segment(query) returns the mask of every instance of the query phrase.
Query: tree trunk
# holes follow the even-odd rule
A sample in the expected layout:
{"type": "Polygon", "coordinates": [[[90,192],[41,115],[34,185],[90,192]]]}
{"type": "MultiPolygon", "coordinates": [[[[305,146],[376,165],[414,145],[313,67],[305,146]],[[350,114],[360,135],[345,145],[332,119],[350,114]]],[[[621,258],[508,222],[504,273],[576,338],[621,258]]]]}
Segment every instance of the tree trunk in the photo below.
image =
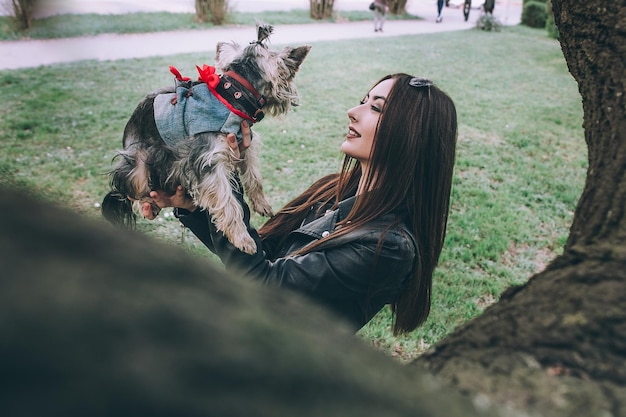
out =
{"type": "Polygon", "coordinates": [[[401,15],[406,14],[406,10],[405,10],[407,2],[407,0],[388,0],[388,5],[390,14],[401,15]]]}
{"type": "Polygon", "coordinates": [[[198,22],[205,23],[210,21],[215,25],[221,25],[225,23],[229,6],[228,0],[195,0],[195,9],[196,19],[198,22]]]}
{"type": "Polygon", "coordinates": [[[37,3],[37,0],[12,0],[13,16],[15,20],[15,26],[18,31],[24,31],[30,29],[32,25],[33,13],[37,3]]]}
{"type": "Polygon", "coordinates": [[[209,10],[208,0],[195,0],[195,8],[196,20],[199,22],[204,23],[208,22],[210,13],[209,10]]]}
{"type": "Polygon", "coordinates": [[[577,209],[567,246],[571,250],[600,252],[609,251],[626,241],[626,226],[624,219],[626,204],[626,121],[625,112],[626,72],[624,58],[626,54],[626,6],[624,2],[599,0],[582,2],[555,0],[553,8],[556,22],[561,34],[560,42],[570,71],[578,83],[583,102],[585,137],[589,153],[589,167],[586,185],[577,209]]]}
{"type": "Polygon", "coordinates": [[[318,20],[331,18],[333,14],[334,0],[310,0],[310,17],[313,19],[318,20]]]}
{"type": "Polygon", "coordinates": [[[543,272],[532,278],[526,285],[506,291],[498,303],[442,341],[432,350],[414,362],[413,366],[424,367],[448,380],[450,384],[471,396],[479,395],[482,400],[546,416],[626,416],[626,258],[626,110],[624,94],[626,90],[626,5],[623,1],[579,0],[553,0],[554,17],[559,30],[562,49],[570,71],[578,83],[583,105],[585,137],[589,152],[589,164],[586,185],[578,205],[564,253],[543,272]]]}

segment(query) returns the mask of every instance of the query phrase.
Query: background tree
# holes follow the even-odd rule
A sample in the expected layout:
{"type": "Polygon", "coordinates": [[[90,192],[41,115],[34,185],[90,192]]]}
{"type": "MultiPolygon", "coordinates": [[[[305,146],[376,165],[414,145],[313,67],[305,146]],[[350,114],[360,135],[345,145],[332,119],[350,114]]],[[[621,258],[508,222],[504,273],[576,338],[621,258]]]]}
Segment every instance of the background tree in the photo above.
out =
{"type": "Polygon", "coordinates": [[[310,17],[313,19],[318,20],[331,18],[333,14],[334,0],[310,0],[310,17]]]}
{"type": "Polygon", "coordinates": [[[498,303],[439,343],[435,348],[413,363],[443,377],[463,392],[474,395],[480,393],[485,400],[548,416],[626,416],[626,175],[626,71],[624,57],[626,53],[626,2],[614,0],[552,0],[554,16],[560,35],[559,40],[570,72],[577,81],[583,104],[585,137],[589,162],[586,184],[578,205],[563,254],[524,285],[505,292],[498,303]]]}
{"type": "Polygon", "coordinates": [[[389,12],[392,14],[401,15],[406,14],[406,8],[407,0],[388,0],[389,12]]]}
{"type": "Polygon", "coordinates": [[[229,5],[228,0],[195,0],[196,19],[200,22],[209,22],[209,21],[215,25],[221,25],[226,21],[229,5]]]}
{"type": "Polygon", "coordinates": [[[17,31],[24,31],[30,29],[32,25],[33,16],[38,0],[11,0],[12,9],[15,27],[17,31]]]}

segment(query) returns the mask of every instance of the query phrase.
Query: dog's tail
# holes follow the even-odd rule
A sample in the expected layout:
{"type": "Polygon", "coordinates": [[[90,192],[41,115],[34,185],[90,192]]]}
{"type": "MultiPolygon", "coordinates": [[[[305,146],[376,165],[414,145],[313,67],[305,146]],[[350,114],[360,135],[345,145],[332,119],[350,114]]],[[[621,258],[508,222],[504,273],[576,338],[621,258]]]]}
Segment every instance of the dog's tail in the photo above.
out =
{"type": "Polygon", "coordinates": [[[133,203],[124,195],[116,191],[111,191],[105,196],[101,205],[101,210],[103,217],[113,225],[126,229],[134,229],[136,225],[136,215],[133,209],[133,203]]]}

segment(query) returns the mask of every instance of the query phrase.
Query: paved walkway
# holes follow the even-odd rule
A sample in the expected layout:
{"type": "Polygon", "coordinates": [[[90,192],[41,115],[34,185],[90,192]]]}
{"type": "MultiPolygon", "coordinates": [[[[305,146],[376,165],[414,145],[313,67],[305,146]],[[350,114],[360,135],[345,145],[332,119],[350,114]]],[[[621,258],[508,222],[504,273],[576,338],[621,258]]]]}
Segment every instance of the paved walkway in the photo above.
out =
{"type": "MultiPolygon", "coordinates": [[[[109,34],[87,37],[62,39],[6,41],[0,42],[0,70],[4,70],[33,67],[84,60],[96,60],[100,61],[172,55],[174,54],[206,52],[209,57],[213,56],[218,41],[235,41],[243,44],[253,40],[255,36],[254,31],[249,27],[232,27],[228,26],[201,30],[187,30],[125,35],[109,34]]],[[[436,11],[436,0],[409,0],[407,11],[424,19],[422,21],[390,20],[386,22],[383,33],[374,33],[372,21],[355,22],[319,23],[300,25],[276,25],[271,40],[274,45],[290,44],[297,45],[321,41],[422,34],[471,29],[479,15],[479,8],[472,8],[468,22],[464,21],[461,9],[449,7],[444,10],[442,23],[435,23],[436,11]]],[[[496,2],[494,14],[503,23],[509,25],[518,24],[521,16],[521,0],[501,0],[496,2]]],[[[141,0],[151,6],[151,12],[160,2],[141,0]]],[[[278,7],[280,1],[268,2],[269,6],[278,7]]],[[[90,0],[93,5],[105,3],[116,3],[90,0]]],[[[356,0],[344,0],[345,4],[356,4],[356,0]]],[[[283,7],[289,7],[292,3],[282,0],[283,7]]],[[[132,2],[125,2],[130,8],[138,5],[132,2]]],[[[360,5],[366,7],[368,2],[361,0],[360,5]]],[[[340,17],[342,9],[337,8],[340,17]]],[[[69,2],[73,0],[55,0],[69,2]]],[[[451,1],[451,5],[459,2],[451,1]]]]}

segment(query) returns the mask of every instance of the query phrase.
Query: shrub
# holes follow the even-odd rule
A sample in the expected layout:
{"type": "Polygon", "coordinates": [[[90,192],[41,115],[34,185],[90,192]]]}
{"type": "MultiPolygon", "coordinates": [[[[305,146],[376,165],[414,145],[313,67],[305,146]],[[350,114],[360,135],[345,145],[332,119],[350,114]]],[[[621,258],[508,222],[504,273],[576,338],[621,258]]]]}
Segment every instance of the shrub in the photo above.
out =
{"type": "Polygon", "coordinates": [[[521,23],[527,26],[534,28],[545,28],[547,20],[547,11],[546,4],[538,1],[530,1],[524,5],[521,19],[521,23]]]}
{"type": "Polygon", "coordinates": [[[549,0],[546,5],[548,15],[546,25],[546,29],[548,33],[548,36],[554,39],[559,39],[559,32],[554,19],[554,15],[552,7],[552,2],[549,0]]]}
{"type": "Polygon", "coordinates": [[[502,27],[502,23],[495,17],[490,13],[481,13],[479,17],[476,22],[476,28],[486,31],[500,31],[502,27]]]}

